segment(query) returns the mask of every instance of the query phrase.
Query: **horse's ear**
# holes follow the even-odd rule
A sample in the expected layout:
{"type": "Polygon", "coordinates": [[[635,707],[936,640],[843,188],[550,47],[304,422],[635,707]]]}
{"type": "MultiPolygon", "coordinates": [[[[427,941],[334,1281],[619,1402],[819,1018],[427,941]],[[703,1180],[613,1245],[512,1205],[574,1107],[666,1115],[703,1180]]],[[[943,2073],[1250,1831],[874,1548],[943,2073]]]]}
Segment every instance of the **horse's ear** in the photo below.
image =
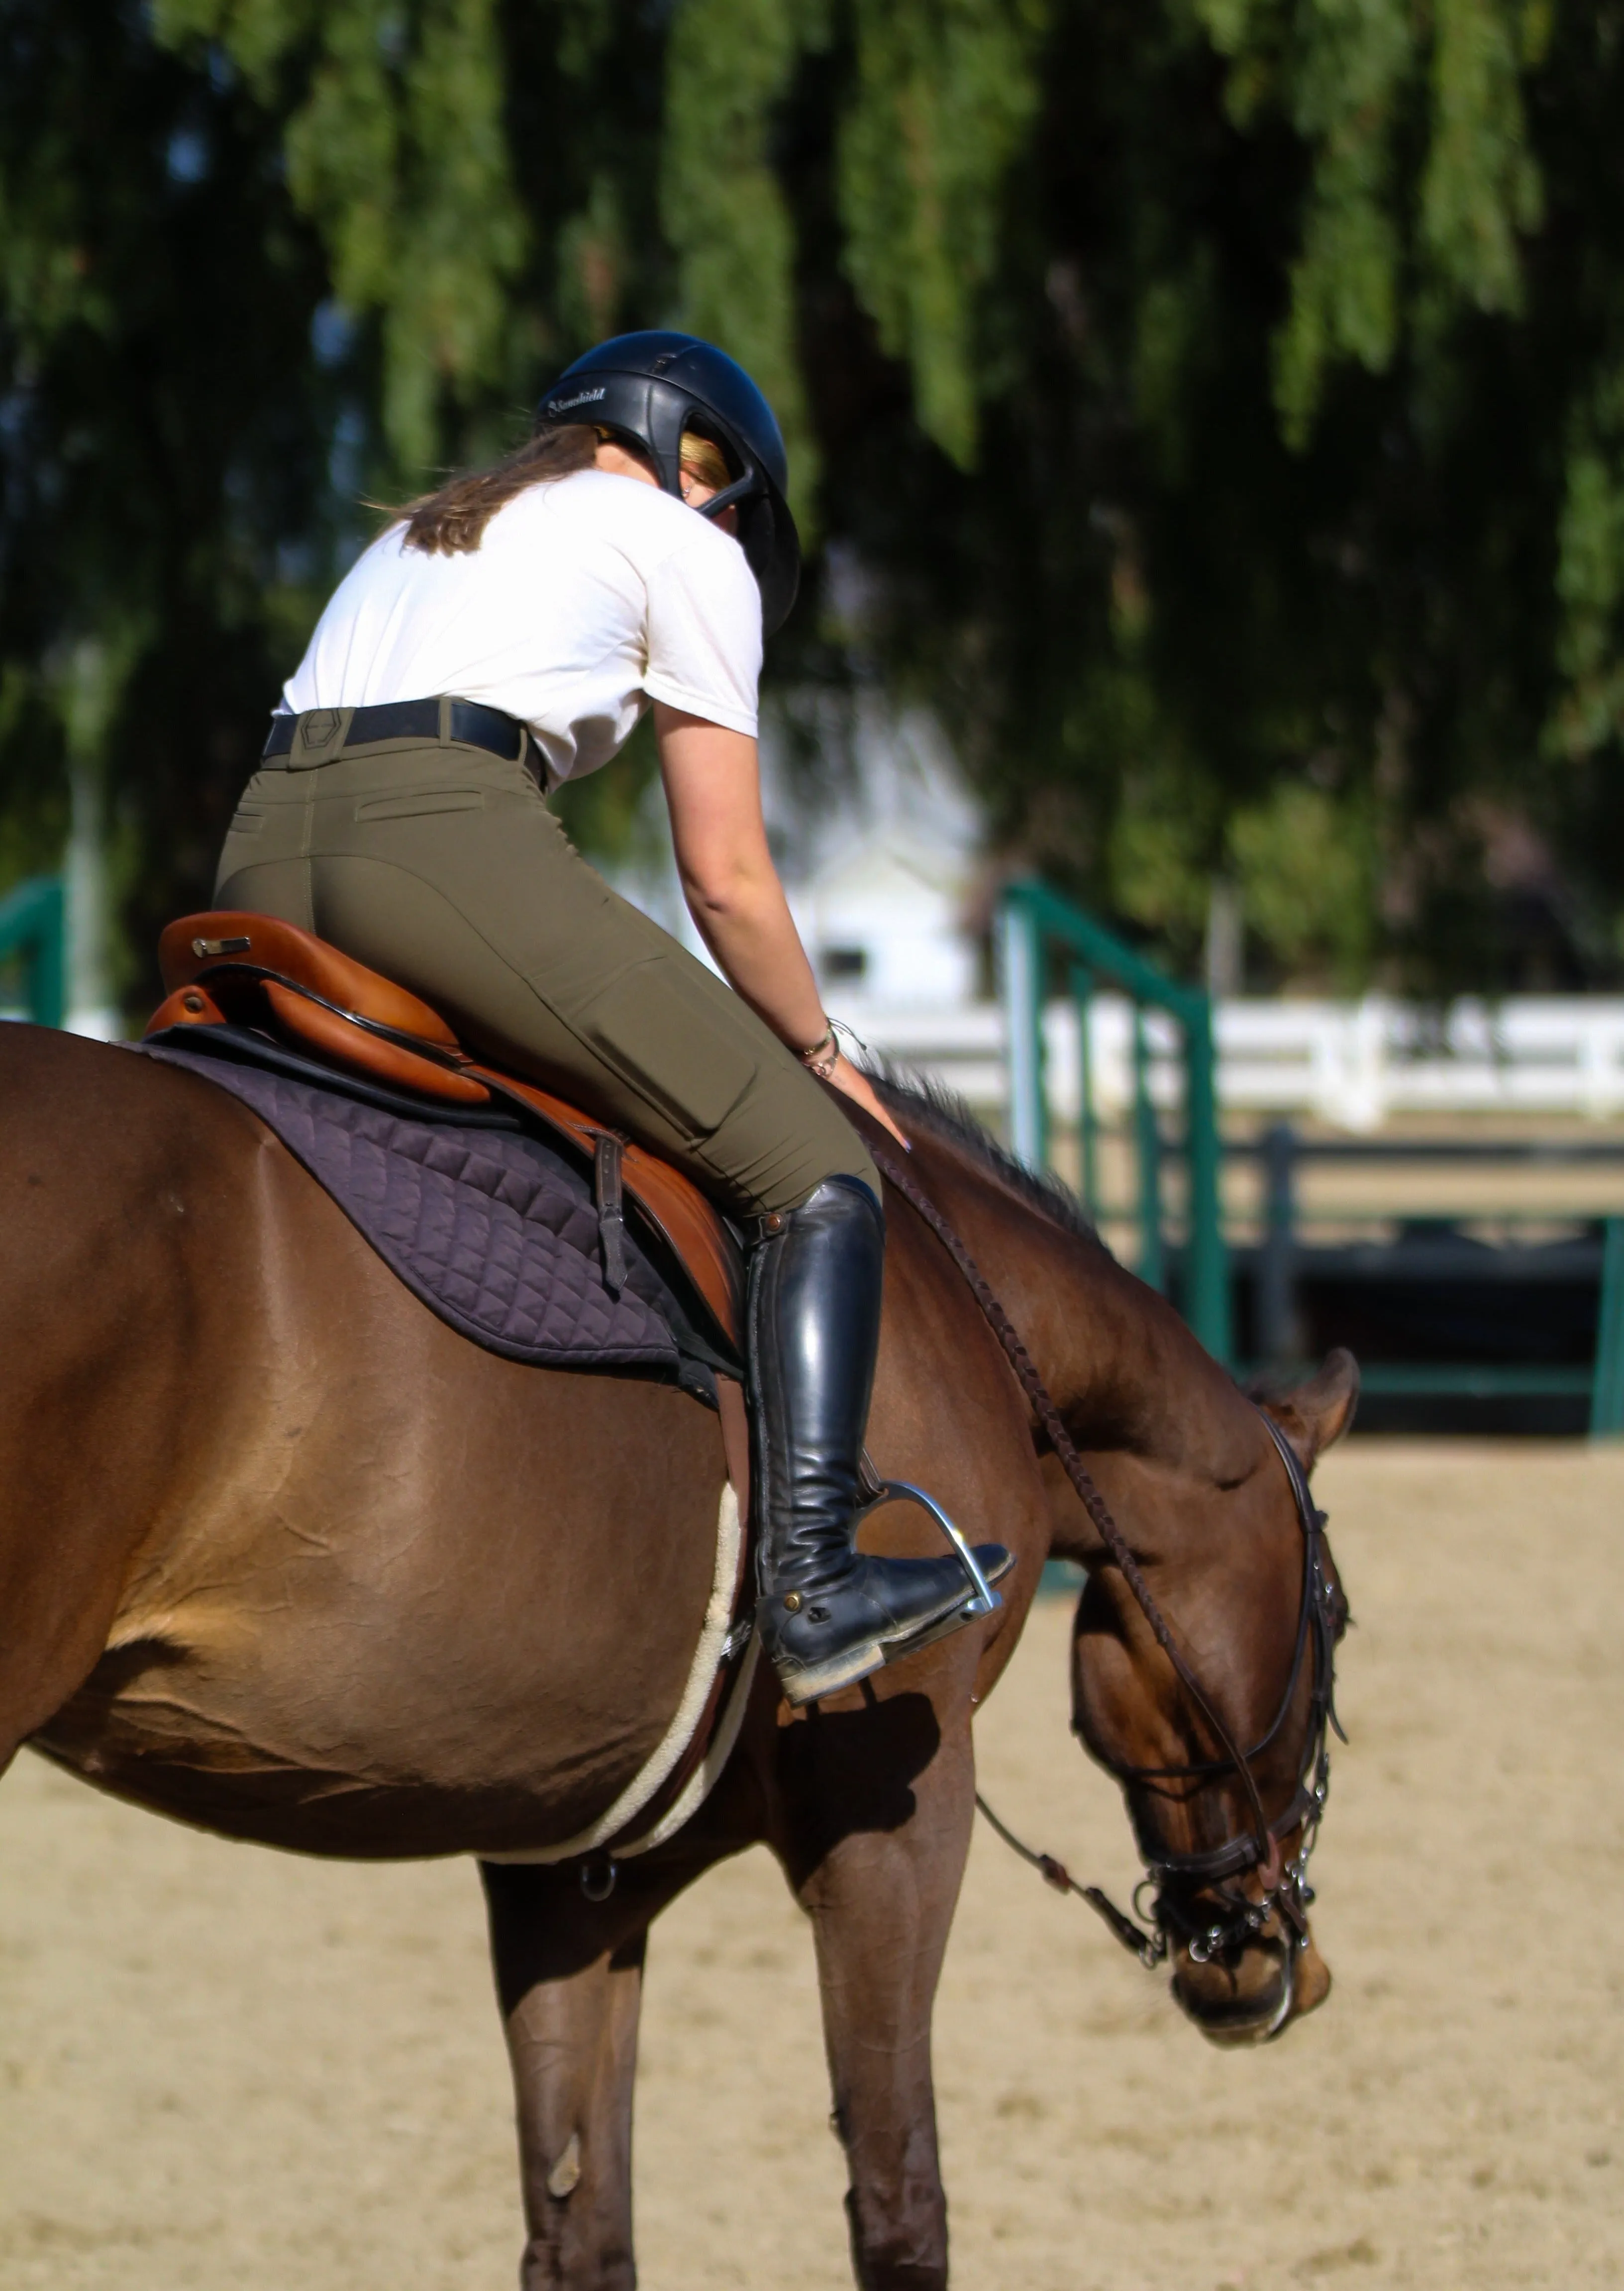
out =
{"type": "Polygon", "coordinates": [[[1318,1373],[1311,1380],[1280,1397],[1260,1397],[1258,1403],[1281,1427],[1306,1470],[1311,1470],[1318,1456],[1342,1436],[1353,1421],[1360,1388],[1359,1369],[1352,1353],[1339,1347],[1331,1351],[1318,1373]]]}

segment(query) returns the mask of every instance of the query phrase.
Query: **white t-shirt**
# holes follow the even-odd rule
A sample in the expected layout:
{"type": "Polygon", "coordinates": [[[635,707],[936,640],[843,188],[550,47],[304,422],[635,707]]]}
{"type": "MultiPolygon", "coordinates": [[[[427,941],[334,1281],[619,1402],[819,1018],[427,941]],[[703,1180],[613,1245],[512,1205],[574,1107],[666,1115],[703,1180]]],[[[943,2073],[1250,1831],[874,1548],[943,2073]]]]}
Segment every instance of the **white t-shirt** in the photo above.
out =
{"type": "Polygon", "coordinates": [[[284,687],[283,706],[293,713],[451,695],[500,709],[528,724],[547,763],[550,784],[599,768],[620,749],[653,699],[753,737],[762,647],[760,594],[738,542],[679,499],[635,478],[591,470],[532,486],[494,515],[476,551],[446,556],[402,547],[403,525],[391,527],[362,555],[326,606],[301,665],[284,687]]]}

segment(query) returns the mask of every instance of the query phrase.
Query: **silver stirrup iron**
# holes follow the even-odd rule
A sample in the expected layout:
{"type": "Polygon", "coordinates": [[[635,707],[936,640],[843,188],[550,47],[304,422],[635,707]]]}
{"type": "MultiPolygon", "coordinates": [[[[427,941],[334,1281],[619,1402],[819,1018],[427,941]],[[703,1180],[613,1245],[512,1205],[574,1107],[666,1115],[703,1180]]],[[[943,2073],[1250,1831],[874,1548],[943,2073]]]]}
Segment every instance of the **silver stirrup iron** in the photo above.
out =
{"type": "MultiPolygon", "coordinates": [[[[862,1507],[864,1516],[884,1502],[893,1500],[910,1501],[925,1510],[937,1523],[959,1559],[972,1587],[972,1596],[966,1604],[953,1611],[952,1624],[992,1613],[1002,1606],[1001,1596],[989,1584],[968,1541],[951,1517],[933,1497],[914,1484],[897,1480],[880,1482],[880,1491],[862,1507]]],[[[911,1641],[906,1652],[912,1652],[923,1642],[911,1641]]]]}

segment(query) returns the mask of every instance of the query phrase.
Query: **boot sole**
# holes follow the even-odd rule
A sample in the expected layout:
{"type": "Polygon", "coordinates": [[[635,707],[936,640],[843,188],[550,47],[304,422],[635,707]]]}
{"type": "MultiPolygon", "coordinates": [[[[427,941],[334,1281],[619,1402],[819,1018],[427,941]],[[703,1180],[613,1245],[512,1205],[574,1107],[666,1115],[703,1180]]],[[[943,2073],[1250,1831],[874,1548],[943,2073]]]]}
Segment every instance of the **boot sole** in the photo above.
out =
{"type": "Polygon", "coordinates": [[[797,1670],[792,1678],[779,1677],[783,1692],[791,1707],[797,1708],[856,1683],[880,1668],[909,1658],[1002,1605],[1001,1598],[994,1592],[992,1608],[984,1607],[977,1594],[936,1621],[888,1639],[877,1638],[817,1666],[797,1670]]]}

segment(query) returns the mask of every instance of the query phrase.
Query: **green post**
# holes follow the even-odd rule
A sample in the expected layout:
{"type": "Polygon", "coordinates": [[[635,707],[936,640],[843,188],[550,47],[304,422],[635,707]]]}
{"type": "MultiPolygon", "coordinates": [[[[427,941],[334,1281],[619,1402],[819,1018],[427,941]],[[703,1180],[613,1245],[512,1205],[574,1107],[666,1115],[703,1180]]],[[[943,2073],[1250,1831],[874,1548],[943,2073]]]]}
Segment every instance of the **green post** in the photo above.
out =
{"type": "Polygon", "coordinates": [[[1613,1217],[1605,1220],[1589,1430],[1593,1438],[1624,1437],[1624,1218],[1613,1217]]]}
{"type": "Polygon", "coordinates": [[[1094,1106],[1090,1049],[1093,978],[1086,966],[1073,965],[1069,975],[1078,1035],[1079,1096],[1080,1194],[1089,1219],[1097,1225],[1100,1218],[1097,1119],[1094,1106]]]}
{"type": "Polygon", "coordinates": [[[66,935],[63,885],[58,877],[36,877],[23,882],[0,903],[0,960],[17,953],[24,962],[30,1019],[41,1025],[60,1027],[66,1014],[66,935]]]}
{"type": "Polygon", "coordinates": [[[1216,1359],[1226,1363],[1231,1359],[1233,1342],[1228,1273],[1222,1221],[1221,1156],[1216,1099],[1215,1058],[1210,997],[1193,994],[1184,1025],[1186,1046],[1186,1137],[1188,1196],[1185,1316],[1199,1340],[1216,1359]]]}
{"type": "MultiPolygon", "coordinates": [[[[1045,950],[1057,945],[1073,959],[1072,992],[1079,997],[1079,966],[1086,975],[1089,994],[1101,980],[1121,988],[1135,1005],[1136,1095],[1134,1135],[1139,1150],[1139,1205],[1146,1255],[1141,1269],[1160,1285],[1163,1272],[1160,1173],[1161,1144],[1144,1074],[1143,1011],[1160,1009],[1177,1020],[1183,1035],[1186,1096],[1184,1148],[1187,1160],[1189,1202],[1185,1311],[1190,1326],[1213,1355],[1227,1364],[1232,1346],[1226,1257],[1221,1221],[1220,1151],[1217,1118],[1210,1005],[1206,995],[1169,979],[1138,951],[1040,881],[1026,880],[1009,886],[1001,905],[1000,942],[1009,1044],[1011,1144],[1029,1166],[1042,1167],[1047,1160],[1047,1112],[1043,1085],[1041,1003],[1045,950]]],[[[1091,1133],[1085,1124],[1085,1155],[1090,1151],[1091,1133]]]]}
{"type": "Polygon", "coordinates": [[[1010,1114],[1010,1146],[1017,1158],[1033,1170],[1048,1166],[1048,1126],[1042,1025],[1043,942],[1035,905],[1016,886],[1006,899],[1001,915],[1001,984],[1005,1010],[1010,1114]]]}
{"type": "Polygon", "coordinates": [[[66,1019],[68,1001],[66,900],[64,885],[59,878],[48,878],[40,885],[40,931],[30,971],[32,1015],[36,1023],[43,1026],[60,1028],[66,1019]]]}
{"type": "Polygon", "coordinates": [[[1140,1242],[1138,1271],[1141,1279],[1159,1291],[1165,1291],[1166,1276],[1162,1204],[1161,1138],[1149,1087],[1149,1060],[1143,1006],[1136,1002],[1133,1008],[1134,1128],[1138,1169],[1140,1242]]]}

